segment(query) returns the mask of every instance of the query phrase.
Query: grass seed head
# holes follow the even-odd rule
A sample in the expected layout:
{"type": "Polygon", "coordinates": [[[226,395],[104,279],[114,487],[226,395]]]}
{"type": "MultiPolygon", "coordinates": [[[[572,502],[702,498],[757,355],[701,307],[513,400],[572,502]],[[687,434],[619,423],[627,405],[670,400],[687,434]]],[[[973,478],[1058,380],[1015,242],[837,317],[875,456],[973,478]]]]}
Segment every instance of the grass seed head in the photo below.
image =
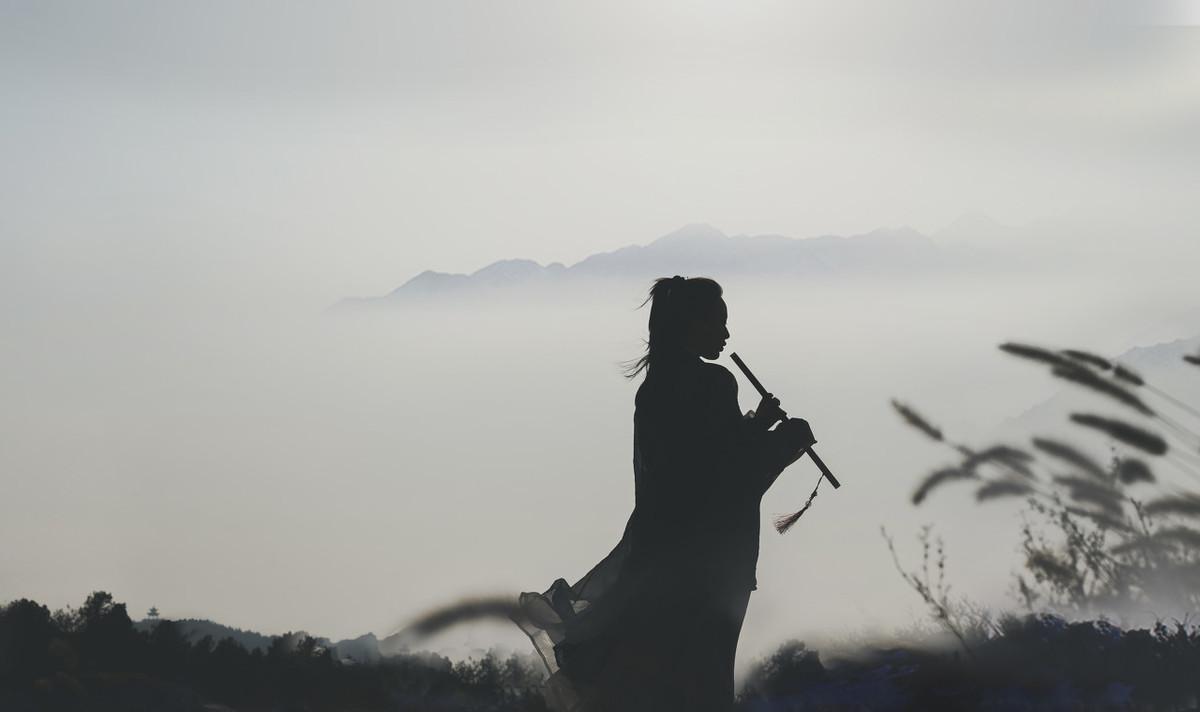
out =
{"type": "Polygon", "coordinates": [[[1072,364],[1071,360],[1067,357],[1049,350],[1030,345],[1013,342],[1005,342],[998,347],[1003,351],[1018,357],[1058,366],[1072,364]]]}
{"type": "Polygon", "coordinates": [[[1106,484],[1098,482],[1094,479],[1070,476],[1057,476],[1053,478],[1055,483],[1068,488],[1070,499],[1080,503],[1093,504],[1102,508],[1110,514],[1120,515],[1122,508],[1123,497],[1121,493],[1106,484]]]}
{"type": "Polygon", "coordinates": [[[1145,384],[1144,380],[1141,376],[1124,365],[1116,364],[1114,368],[1114,375],[1119,379],[1136,386],[1141,386],[1145,384]]]}
{"type": "Polygon", "coordinates": [[[951,467],[937,470],[926,477],[918,486],[912,496],[912,504],[917,505],[921,504],[934,489],[947,482],[968,479],[976,479],[977,475],[972,471],[951,467]]]}
{"type": "Polygon", "coordinates": [[[965,470],[973,471],[980,465],[991,463],[998,463],[1006,466],[1031,479],[1035,477],[1028,465],[1034,458],[1029,453],[1014,447],[1006,445],[995,445],[979,452],[973,453],[965,458],[960,467],[965,470]]]}
{"type": "Polygon", "coordinates": [[[1164,455],[1168,450],[1167,442],[1160,436],[1152,432],[1123,421],[1090,414],[1073,413],[1069,418],[1074,422],[1083,426],[1098,430],[1125,444],[1153,455],[1164,455]]]}
{"type": "Polygon", "coordinates": [[[1022,482],[1010,480],[987,482],[975,491],[976,500],[980,502],[1004,497],[1023,496],[1030,494],[1032,490],[1030,486],[1022,482]]]}
{"type": "Polygon", "coordinates": [[[1130,458],[1122,458],[1117,465],[1116,472],[1118,480],[1123,484],[1127,485],[1139,482],[1143,482],[1154,483],[1156,479],[1150,467],[1142,460],[1130,458]]]}
{"type": "Polygon", "coordinates": [[[910,407],[894,399],[891,402],[893,407],[905,421],[909,425],[919,430],[932,439],[939,442],[943,440],[943,435],[942,431],[927,420],[910,407]]]}
{"type": "Polygon", "coordinates": [[[1055,440],[1035,437],[1032,441],[1035,448],[1051,456],[1071,464],[1080,470],[1101,480],[1107,479],[1107,473],[1095,460],[1068,444],[1055,440]]]}
{"type": "Polygon", "coordinates": [[[1200,495],[1191,493],[1171,495],[1147,502],[1144,507],[1144,511],[1148,514],[1163,515],[1175,515],[1191,517],[1200,517],[1200,495]]]}
{"type": "Polygon", "coordinates": [[[1143,415],[1151,416],[1155,413],[1137,396],[1123,387],[1104,378],[1089,369],[1073,364],[1069,366],[1053,368],[1053,375],[1110,397],[1136,410],[1143,415]]]}
{"type": "Polygon", "coordinates": [[[1075,360],[1095,367],[1106,371],[1112,369],[1112,363],[1107,359],[1092,353],[1078,350],[1065,349],[1061,353],[1075,360]]]}

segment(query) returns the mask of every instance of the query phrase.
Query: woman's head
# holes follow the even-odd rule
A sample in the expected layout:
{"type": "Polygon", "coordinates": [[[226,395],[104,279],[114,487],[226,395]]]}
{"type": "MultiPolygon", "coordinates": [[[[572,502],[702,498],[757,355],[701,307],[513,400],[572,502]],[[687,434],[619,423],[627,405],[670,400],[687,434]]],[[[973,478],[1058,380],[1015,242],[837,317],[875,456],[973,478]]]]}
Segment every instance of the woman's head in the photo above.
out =
{"type": "Polygon", "coordinates": [[[683,360],[686,356],[698,356],[709,359],[716,359],[729,336],[727,328],[727,310],[720,285],[712,279],[701,277],[686,279],[680,276],[656,279],[641,307],[650,301],[649,332],[645,355],[636,361],[626,375],[631,378],[645,369],[650,375],[658,367],[683,360]]]}

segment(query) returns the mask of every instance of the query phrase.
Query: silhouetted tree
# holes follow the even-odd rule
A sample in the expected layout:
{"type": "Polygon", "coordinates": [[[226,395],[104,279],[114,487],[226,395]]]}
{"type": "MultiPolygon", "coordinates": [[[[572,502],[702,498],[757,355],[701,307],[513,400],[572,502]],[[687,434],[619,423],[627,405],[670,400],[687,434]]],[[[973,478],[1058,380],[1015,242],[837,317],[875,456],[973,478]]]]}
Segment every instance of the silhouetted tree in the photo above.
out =
{"type": "Polygon", "coordinates": [[[53,658],[50,648],[56,632],[48,608],[25,598],[12,603],[0,610],[0,679],[7,678],[18,680],[28,680],[48,674],[53,670],[53,658]]]}
{"type": "Polygon", "coordinates": [[[149,666],[150,671],[171,679],[179,677],[186,668],[191,647],[187,639],[174,621],[160,620],[148,635],[148,643],[150,651],[149,666]]]}
{"type": "Polygon", "coordinates": [[[92,670],[128,671],[137,656],[140,640],[127,613],[125,604],[115,602],[111,594],[102,590],[91,594],[77,613],[79,644],[82,665],[92,670]]]}

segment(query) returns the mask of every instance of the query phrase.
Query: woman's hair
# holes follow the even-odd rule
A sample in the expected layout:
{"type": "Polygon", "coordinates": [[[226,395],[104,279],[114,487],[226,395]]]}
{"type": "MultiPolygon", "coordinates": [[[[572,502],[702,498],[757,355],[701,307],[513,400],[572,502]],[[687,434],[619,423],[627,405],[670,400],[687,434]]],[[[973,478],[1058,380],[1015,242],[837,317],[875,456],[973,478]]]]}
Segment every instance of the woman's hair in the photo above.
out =
{"type": "Polygon", "coordinates": [[[669,361],[682,355],[689,317],[698,317],[722,297],[723,290],[715,280],[703,277],[686,278],[677,275],[656,279],[650,289],[647,297],[638,308],[651,303],[649,319],[649,338],[645,341],[646,351],[644,355],[626,366],[626,378],[634,378],[645,369],[648,378],[654,371],[655,366],[669,361]]]}

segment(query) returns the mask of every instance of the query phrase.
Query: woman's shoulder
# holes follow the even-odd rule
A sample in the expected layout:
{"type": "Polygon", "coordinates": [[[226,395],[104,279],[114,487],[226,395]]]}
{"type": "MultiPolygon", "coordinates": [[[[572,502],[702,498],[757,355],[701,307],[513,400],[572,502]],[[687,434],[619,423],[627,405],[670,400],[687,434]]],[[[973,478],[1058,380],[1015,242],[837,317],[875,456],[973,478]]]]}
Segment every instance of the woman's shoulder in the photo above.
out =
{"type": "Polygon", "coordinates": [[[699,366],[683,375],[668,381],[658,381],[648,378],[641,383],[635,396],[635,405],[646,406],[666,399],[672,400],[690,392],[730,392],[737,393],[738,387],[736,378],[730,371],[720,364],[709,362],[700,362],[699,366]]]}
{"type": "Polygon", "coordinates": [[[712,383],[716,387],[737,389],[737,382],[735,376],[726,368],[720,364],[709,362],[703,362],[700,370],[701,376],[705,381],[712,383]]]}

